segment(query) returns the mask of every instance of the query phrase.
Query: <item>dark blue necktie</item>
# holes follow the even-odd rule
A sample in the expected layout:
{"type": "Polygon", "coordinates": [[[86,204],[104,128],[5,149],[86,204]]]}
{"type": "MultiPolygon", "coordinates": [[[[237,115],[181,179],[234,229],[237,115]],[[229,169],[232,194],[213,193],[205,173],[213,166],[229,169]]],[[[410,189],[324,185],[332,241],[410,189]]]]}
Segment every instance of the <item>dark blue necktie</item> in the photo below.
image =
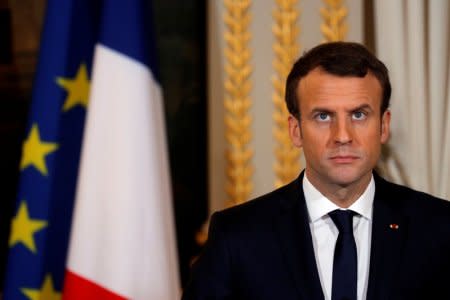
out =
{"type": "Polygon", "coordinates": [[[336,210],[329,213],[329,215],[338,229],[339,233],[336,243],[334,255],[332,283],[332,300],[357,300],[357,254],[356,245],[353,233],[353,217],[355,213],[349,210],[336,210]]]}

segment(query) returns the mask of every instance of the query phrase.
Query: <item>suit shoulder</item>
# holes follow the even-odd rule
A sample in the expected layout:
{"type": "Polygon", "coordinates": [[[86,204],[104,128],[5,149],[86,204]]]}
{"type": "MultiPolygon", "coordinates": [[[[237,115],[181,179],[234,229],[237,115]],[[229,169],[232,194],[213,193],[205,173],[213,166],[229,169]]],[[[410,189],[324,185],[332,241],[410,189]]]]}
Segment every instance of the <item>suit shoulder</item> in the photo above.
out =
{"type": "Polygon", "coordinates": [[[267,220],[271,219],[273,215],[281,209],[280,204],[284,204],[284,202],[291,202],[295,201],[299,194],[294,192],[294,191],[298,185],[295,181],[273,191],[241,204],[217,212],[213,214],[213,217],[221,220],[229,224],[236,224],[240,226],[246,224],[259,224],[262,222],[267,222],[267,220]]]}
{"type": "Polygon", "coordinates": [[[440,215],[448,217],[450,216],[450,202],[446,200],[436,197],[430,194],[412,189],[412,188],[390,182],[384,180],[383,188],[389,192],[391,200],[402,204],[406,208],[409,213],[414,214],[418,214],[423,215],[427,213],[435,217],[440,215]]]}

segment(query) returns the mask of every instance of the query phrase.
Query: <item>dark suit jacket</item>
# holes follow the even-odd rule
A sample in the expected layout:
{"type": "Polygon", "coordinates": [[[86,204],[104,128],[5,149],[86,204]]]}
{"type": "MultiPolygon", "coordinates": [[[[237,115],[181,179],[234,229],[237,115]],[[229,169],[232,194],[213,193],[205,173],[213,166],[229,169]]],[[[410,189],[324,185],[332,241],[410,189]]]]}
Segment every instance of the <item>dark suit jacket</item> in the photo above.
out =
{"type": "MultiPolygon", "coordinates": [[[[299,179],[279,189],[252,201],[214,214],[211,220],[209,237],[203,253],[194,266],[191,279],[184,291],[183,300],[200,299],[277,299],[288,300],[293,299],[314,300],[324,299],[316,265],[303,190],[301,182],[302,174],[299,179]]],[[[367,299],[403,299],[407,300],[450,299],[450,203],[411,189],[390,183],[375,174],[376,188],[373,213],[372,236],[367,299]],[[399,225],[397,229],[391,228],[391,224],[399,225]]]]}

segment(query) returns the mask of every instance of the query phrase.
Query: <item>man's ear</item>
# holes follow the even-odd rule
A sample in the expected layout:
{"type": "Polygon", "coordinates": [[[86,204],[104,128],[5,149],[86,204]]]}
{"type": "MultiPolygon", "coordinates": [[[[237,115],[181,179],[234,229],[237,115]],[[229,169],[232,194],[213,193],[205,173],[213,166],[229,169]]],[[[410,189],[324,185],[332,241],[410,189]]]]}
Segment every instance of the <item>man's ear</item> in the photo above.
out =
{"type": "Polygon", "coordinates": [[[294,145],[295,146],[299,148],[302,147],[302,136],[300,124],[300,120],[291,115],[289,115],[288,120],[289,133],[291,140],[294,145]]]}
{"type": "Polygon", "coordinates": [[[381,119],[381,144],[385,144],[389,139],[390,135],[390,130],[391,112],[388,110],[386,110],[383,114],[383,115],[381,119]]]}

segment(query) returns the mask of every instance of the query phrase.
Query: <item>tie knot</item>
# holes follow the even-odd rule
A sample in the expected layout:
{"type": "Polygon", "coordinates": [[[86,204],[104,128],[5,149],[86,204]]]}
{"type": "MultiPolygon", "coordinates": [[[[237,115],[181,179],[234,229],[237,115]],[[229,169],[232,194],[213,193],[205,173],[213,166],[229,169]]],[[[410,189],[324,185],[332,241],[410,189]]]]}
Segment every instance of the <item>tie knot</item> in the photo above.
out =
{"type": "Polygon", "coordinates": [[[353,217],[355,214],[355,212],[350,210],[342,210],[338,209],[329,213],[329,215],[338,229],[340,233],[349,233],[349,232],[353,233],[353,217]]]}

